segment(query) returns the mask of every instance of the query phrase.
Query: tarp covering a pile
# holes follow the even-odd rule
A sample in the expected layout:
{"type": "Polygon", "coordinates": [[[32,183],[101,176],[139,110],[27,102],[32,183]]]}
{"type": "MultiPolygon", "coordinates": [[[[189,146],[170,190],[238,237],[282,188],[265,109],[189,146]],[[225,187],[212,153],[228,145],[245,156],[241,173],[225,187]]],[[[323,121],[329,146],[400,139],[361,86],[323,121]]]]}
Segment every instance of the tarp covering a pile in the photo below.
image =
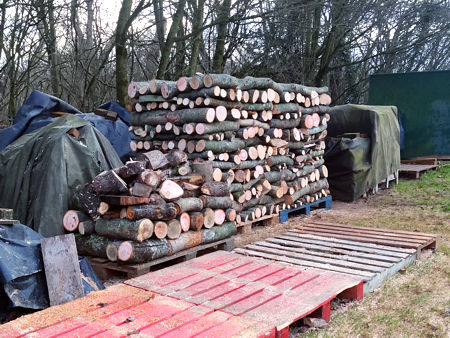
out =
{"type": "Polygon", "coordinates": [[[349,104],[330,108],[330,114],[331,118],[327,130],[331,138],[327,143],[327,149],[324,157],[329,173],[328,181],[333,198],[345,201],[352,201],[359,198],[366,192],[388,177],[400,168],[400,130],[397,115],[397,108],[393,106],[376,106],[354,105],[349,104]],[[361,137],[349,138],[337,136],[350,133],[367,134],[367,138],[361,137]]]}
{"type": "Polygon", "coordinates": [[[76,116],[69,114],[58,119],[52,123],[20,138],[4,149],[0,154],[0,207],[14,209],[14,217],[35,230],[45,237],[63,234],[62,219],[64,214],[71,206],[72,198],[76,185],[85,184],[102,171],[121,166],[122,162],[108,140],[88,121],[76,116]],[[80,133],[80,140],[66,133],[72,128],[77,128],[80,133]]]}
{"type": "Polygon", "coordinates": [[[61,112],[66,113],[75,114],[90,122],[109,140],[121,159],[125,162],[132,154],[129,146],[130,142],[130,136],[128,127],[130,123],[129,118],[129,112],[115,102],[108,102],[96,108],[100,108],[118,113],[118,117],[116,121],[108,120],[93,113],[81,113],[79,110],[58,98],[38,91],[34,90],[19,109],[14,119],[12,126],[0,131],[0,151],[24,134],[32,132],[55,121],[59,117],[51,117],[52,113],[61,112]]]}
{"type": "MultiPolygon", "coordinates": [[[[0,225],[0,320],[5,317],[10,309],[17,307],[31,309],[43,309],[49,306],[48,293],[41,252],[40,241],[43,237],[25,225],[19,224],[12,225],[0,225]]],[[[86,258],[79,258],[84,294],[94,291],[104,289],[103,285],[93,270],[86,258]]]]}

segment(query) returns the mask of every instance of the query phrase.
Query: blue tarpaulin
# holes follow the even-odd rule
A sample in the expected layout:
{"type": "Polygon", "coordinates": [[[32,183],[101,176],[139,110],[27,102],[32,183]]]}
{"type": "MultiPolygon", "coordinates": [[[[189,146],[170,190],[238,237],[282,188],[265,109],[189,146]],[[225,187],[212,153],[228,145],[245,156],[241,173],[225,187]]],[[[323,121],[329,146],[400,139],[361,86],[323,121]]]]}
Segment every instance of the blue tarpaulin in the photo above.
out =
{"type": "Polygon", "coordinates": [[[51,114],[57,112],[63,112],[77,115],[91,122],[110,142],[122,161],[127,161],[132,154],[129,147],[130,139],[128,128],[130,124],[128,111],[116,103],[111,101],[103,104],[97,108],[113,111],[117,113],[118,117],[116,121],[108,120],[93,113],[82,113],[77,109],[58,98],[35,90],[33,91],[20,108],[13,122],[12,126],[0,131],[0,151],[23,135],[34,131],[55,121],[58,117],[52,117],[51,114]]]}

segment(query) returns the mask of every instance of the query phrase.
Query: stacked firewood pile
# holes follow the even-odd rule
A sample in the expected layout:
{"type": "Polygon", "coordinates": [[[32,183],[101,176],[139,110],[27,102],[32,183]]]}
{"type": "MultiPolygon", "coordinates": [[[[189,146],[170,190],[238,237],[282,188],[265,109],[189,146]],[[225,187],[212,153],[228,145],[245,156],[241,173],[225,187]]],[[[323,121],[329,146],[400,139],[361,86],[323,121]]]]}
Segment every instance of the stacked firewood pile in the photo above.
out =
{"type": "Polygon", "coordinates": [[[122,167],[100,173],[88,184],[78,187],[75,193],[75,202],[79,210],[68,210],[63,219],[63,225],[66,230],[72,232],[77,231],[76,240],[78,250],[81,255],[103,257],[115,261],[138,263],[149,261],[189,248],[227,238],[236,232],[236,211],[230,208],[232,203],[228,184],[224,182],[214,182],[211,178],[213,169],[210,163],[187,163],[187,156],[185,152],[175,149],[164,154],[157,149],[138,156],[137,160],[128,162],[122,167]]]}
{"type": "Polygon", "coordinates": [[[157,80],[130,83],[128,92],[131,100],[127,108],[130,112],[132,138],[131,149],[141,154],[153,149],[165,152],[175,149],[187,152],[188,159],[193,163],[211,163],[213,170],[212,181],[228,183],[232,201],[231,207],[238,212],[236,219],[238,223],[252,220],[319,199],[329,194],[326,169],[323,158],[327,123],[331,117],[327,114],[331,100],[326,87],[316,88],[295,84],[285,84],[277,83],[268,78],[258,78],[248,77],[240,79],[224,74],[198,74],[191,78],[182,77],[175,82],[157,80]]]}

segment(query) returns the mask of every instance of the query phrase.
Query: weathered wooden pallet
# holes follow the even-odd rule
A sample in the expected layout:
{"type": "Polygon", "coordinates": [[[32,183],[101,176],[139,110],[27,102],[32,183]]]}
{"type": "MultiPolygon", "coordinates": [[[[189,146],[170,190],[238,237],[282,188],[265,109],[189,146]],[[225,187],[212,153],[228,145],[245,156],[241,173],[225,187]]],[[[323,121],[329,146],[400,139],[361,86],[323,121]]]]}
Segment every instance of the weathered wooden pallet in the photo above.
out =
{"type": "Polygon", "coordinates": [[[331,208],[332,203],[332,199],[331,195],[329,195],[319,200],[309,203],[303,205],[299,207],[291,209],[287,209],[280,211],[280,222],[284,222],[288,221],[289,217],[294,217],[300,214],[303,214],[308,215],[311,213],[311,209],[318,208],[322,208],[326,210],[332,209],[331,208]]]}
{"type": "Polygon", "coordinates": [[[122,337],[130,335],[184,337],[289,337],[289,328],[292,323],[306,316],[318,316],[329,321],[331,301],[337,297],[360,300],[363,296],[361,279],[346,275],[289,265],[223,251],[218,251],[171,267],[141,276],[98,292],[94,292],[81,299],[19,318],[0,327],[0,337],[16,337],[26,335],[37,337],[57,336],[86,337],[122,337]]]}
{"type": "Polygon", "coordinates": [[[402,163],[400,167],[399,174],[405,176],[412,177],[416,179],[419,179],[420,175],[421,174],[430,170],[437,170],[439,167],[439,165],[433,165],[413,164],[404,164],[402,163]]]}
{"type": "Polygon", "coordinates": [[[425,233],[377,228],[365,227],[316,221],[313,221],[307,224],[302,225],[292,231],[312,234],[323,237],[330,237],[340,239],[352,240],[367,243],[379,244],[380,245],[414,249],[417,250],[419,255],[423,249],[435,249],[436,245],[437,235],[425,233]]]}
{"type": "Polygon", "coordinates": [[[245,233],[249,233],[252,231],[252,227],[259,225],[266,226],[270,226],[279,223],[279,215],[277,214],[273,214],[269,215],[266,215],[254,220],[250,221],[243,222],[236,225],[238,233],[245,234],[245,233]]]}
{"type": "Polygon", "coordinates": [[[125,275],[126,278],[131,278],[142,275],[151,271],[159,269],[170,264],[171,265],[186,261],[210,252],[214,249],[219,250],[231,251],[234,247],[234,238],[228,238],[223,240],[201,245],[185,250],[181,251],[170,256],[164,257],[148,262],[140,264],[128,264],[116,262],[112,262],[107,259],[95,257],[89,257],[89,261],[97,274],[102,280],[108,279],[113,275],[125,275]]]}
{"type": "Polygon", "coordinates": [[[428,234],[342,225],[327,223],[304,224],[299,228],[268,239],[250,244],[243,248],[234,249],[236,253],[280,261],[301,266],[322,269],[357,276],[364,280],[364,293],[369,292],[378,287],[389,277],[404,267],[409,265],[416,260],[424,248],[436,248],[436,236],[428,234]]]}

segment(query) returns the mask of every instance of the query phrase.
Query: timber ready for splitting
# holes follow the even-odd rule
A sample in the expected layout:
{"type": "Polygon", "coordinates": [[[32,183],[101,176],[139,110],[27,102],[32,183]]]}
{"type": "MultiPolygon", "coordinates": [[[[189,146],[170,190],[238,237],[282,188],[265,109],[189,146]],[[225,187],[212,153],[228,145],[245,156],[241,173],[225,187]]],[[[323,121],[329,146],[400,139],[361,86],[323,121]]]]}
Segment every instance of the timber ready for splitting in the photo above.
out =
{"type": "Polygon", "coordinates": [[[188,162],[186,153],[178,149],[174,149],[163,152],[155,148],[146,152],[140,153],[135,159],[118,168],[100,173],[91,182],[79,187],[75,193],[76,201],[80,210],[68,210],[63,217],[63,227],[70,232],[78,231],[76,242],[80,252],[86,255],[107,258],[112,261],[117,260],[130,263],[140,263],[165,256],[201,244],[208,243],[215,238],[222,239],[236,233],[236,223],[230,223],[236,219],[236,213],[229,210],[232,204],[229,186],[234,175],[225,172],[225,182],[221,181],[223,171],[217,171],[209,162],[195,163],[188,162]],[[202,229],[209,229],[204,243],[202,229]],[[221,226],[218,231],[213,228],[221,226]]]}
{"type": "MultiPolygon", "coordinates": [[[[278,83],[269,78],[246,77],[241,79],[227,74],[198,74],[189,78],[182,77],[175,81],[152,80],[147,82],[131,82],[129,86],[130,104],[126,105],[130,112],[132,147],[138,154],[137,158],[152,163],[150,169],[163,171],[170,165],[175,166],[174,161],[169,164],[165,155],[174,150],[186,152],[188,169],[176,165],[184,174],[177,178],[169,178],[175,185],[168,183],[152,188],[151,193],[157,191],[167,204],[174,204],[177,209],[177,218],[184,229],[197,230],[225,224],[229,221],[247,222],[323,198],[329,194],[327,178],[328,174],[323,158],[331,98],[326,87],[313,87],[292,83],[278,83]],[[200,173],[204,181],[195,181],[194,177],[185,180],[180,177],[200,173]]],[[[150,191],[135,183],[131,192],[137,196],[148,197],[150,191]]],[[[130,210],[149,209],[144,206],[130,206],[130,210]]]]}

